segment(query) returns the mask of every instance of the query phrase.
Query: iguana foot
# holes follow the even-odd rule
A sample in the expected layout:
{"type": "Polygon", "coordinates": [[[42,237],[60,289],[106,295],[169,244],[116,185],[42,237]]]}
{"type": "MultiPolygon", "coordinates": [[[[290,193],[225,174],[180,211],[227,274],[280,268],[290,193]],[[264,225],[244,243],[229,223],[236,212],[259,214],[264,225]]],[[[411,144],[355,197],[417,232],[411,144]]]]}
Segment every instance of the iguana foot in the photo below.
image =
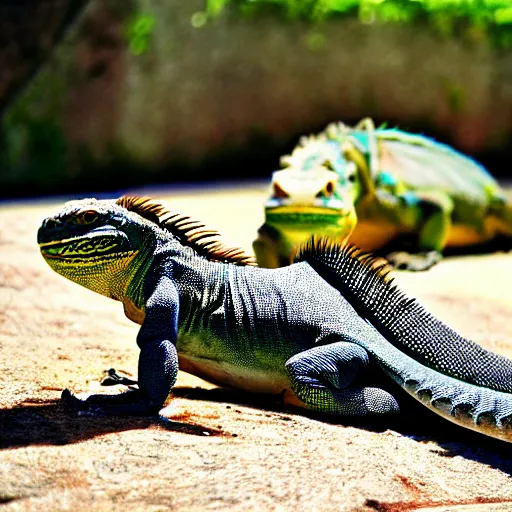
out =
{"type": "Polygon", "coordinates": [[[424,271],[429,269],[442,259],[442,254],[437,251],[428,251],[426,252],[413,253],[403,252],[393,252],[386,256],[386,258],[396,269],[414,271],[424,271]]]}
{"type": "Polygon", "coordinates": [[[64,389],[61,396],[62,402],[66,408],[81,415],[90,416],[112,416],[116,415],[123,416],[141,416],[156,415],[161,407],[155,407],[148,404],[139,390],[132,390],[115,395],[109,395],[101,394],[91,395],[86,399],[81,399],[72,394],[68,389],[64,389]]]}

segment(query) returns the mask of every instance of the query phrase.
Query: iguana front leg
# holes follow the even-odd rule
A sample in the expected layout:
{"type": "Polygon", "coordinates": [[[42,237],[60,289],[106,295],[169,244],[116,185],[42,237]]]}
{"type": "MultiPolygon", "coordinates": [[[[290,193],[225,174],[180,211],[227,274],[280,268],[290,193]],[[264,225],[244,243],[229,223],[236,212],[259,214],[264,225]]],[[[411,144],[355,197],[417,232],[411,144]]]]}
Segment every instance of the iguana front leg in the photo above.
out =
{"type": "Polygon", "coordinates": [[[399,407],[394,397],[385,390],[374,387],[364,387],[362,378],[369,368],[369,362],[368,353],[361,346],[348,342],[339,342],[313,348],[295,355],[286,362],[286,368],[293,384],[294,391],[299,399],[305,404],[308,409],[323,413],[344,416],[364,416],[399,412],[399,407]]]}
{"type": "Polygon", "coordinates": [[[160,280],[146,303],[145,318],[137,337],[137,343],[141,350],[139,357],[138,374],[139,389],[115,395],[98,394],[89,396],[86,400],[79,399],[71,394],[70,390],[64,390],[62,396],[64,403],[73,409],[92,414],[107,415],[152,415],[157,413],[163,406],[177,378],[178,366],[178,359],[176,347],[179,302],[177,289],[171,279],[165,277],[160,280]]]}
{"type": "Polygon", "coordinates": [[[452,222],[451,216],[454,208],[453,201],[446,194],[438,192],[428,192],[408,191],[395,197],[386,191],[378,190],[377,198],[386,215],[392,216],[394,221],[406,232],[417,233],[415,248],[414,252],[399,251],[390,253],[386,257],[396,268],[401,269],[415,271],[427,270],[442,259],[442,250],[445,248],[452,222]]]}
{"type": "Polygon", "coordinates": [[[253,243],[253,249],[259,266],[265,268],[278,268],[284,266],[290,265],[291,261],[290,256],[290,249],[286,244],[277,230],[267,224],[263,224],[258,231],[258,236],[253,243]]]}

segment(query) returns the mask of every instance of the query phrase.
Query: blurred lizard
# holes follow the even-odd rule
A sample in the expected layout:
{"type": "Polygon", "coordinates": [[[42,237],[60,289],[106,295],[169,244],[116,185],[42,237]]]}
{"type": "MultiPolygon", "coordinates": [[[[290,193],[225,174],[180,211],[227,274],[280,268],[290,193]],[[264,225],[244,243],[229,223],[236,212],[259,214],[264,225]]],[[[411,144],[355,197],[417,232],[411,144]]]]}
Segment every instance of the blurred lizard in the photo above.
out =
{"type": "Polygon", "coordinates": [[[505,247],[512,244],[512,200],[506,197],[496,180],[480,165],[445,145],[423,136],[410,134],[397,129],[375,128],[371,119],[364,119],[354,129],[340,123],[332,123],[319,135],[302,138],[292,153],[281,158],[282,169],[273,173],[270,196],[265,203],[265,221],[253,246],[260,266],[273,268],[289,264],[293,249],[314,234],[327,236],[339,241],[349,238],[351,242],[367,252],[381,250],[396,267],[412,270],[426,270],[439,261],[445,248],[468,248],[490,242],[500,235],[505,241],[505,247]],[[407,252],[397,250],[404,247],[408,248],[407,252]]]}

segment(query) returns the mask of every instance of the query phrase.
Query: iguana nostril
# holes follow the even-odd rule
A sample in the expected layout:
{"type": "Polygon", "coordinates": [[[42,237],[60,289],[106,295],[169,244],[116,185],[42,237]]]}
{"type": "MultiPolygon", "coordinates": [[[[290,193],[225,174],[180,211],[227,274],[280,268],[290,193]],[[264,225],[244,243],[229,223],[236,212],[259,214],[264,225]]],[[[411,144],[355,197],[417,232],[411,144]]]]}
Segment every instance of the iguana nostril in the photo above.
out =
{"type": "Polygon", "coordinates": [[[57,227],[58,223],[56,220],[52,219],[46,219],[43,224],[43,227],[47,229],[54,229],[57,227]]]}
{"type": "Polygon", "coordinates": [[[274,182],[273,185],[273,193],[274,197],[279,198],[288,198],[289,194],[276,182],[274,182]]]}

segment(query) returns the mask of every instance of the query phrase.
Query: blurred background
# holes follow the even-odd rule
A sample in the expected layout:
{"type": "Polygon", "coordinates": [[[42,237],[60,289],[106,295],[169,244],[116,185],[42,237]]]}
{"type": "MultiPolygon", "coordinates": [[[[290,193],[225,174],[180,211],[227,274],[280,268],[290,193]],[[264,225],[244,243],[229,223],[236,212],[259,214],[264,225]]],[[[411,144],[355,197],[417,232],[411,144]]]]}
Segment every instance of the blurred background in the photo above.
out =
{"type": "Polygon", "coordinates": [[[382,124],[432,136],[479,160],[500,180],[512,178],[512,2],[506,0],[4,0],[0,6],[0,197],[8,197],[117,190],[127,187],[207,180],[244,180],[269,177],[278,164],[279,156],[291,150],[300,135],[321,131],[331,120],[354,124],[367,115],[382,124]]]}

